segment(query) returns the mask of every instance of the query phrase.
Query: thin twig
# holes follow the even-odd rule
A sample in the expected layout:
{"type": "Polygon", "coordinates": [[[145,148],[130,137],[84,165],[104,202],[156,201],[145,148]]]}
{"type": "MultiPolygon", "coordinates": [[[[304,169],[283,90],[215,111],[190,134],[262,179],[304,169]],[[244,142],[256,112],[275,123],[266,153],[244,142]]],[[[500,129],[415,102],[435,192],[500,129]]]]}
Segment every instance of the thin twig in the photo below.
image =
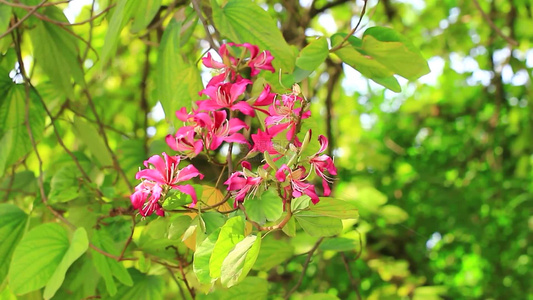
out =
{"type": "Polygon", "coordinates": [[[4,0],[0,0],[0,2],[9,6],[21,8],[26,9],[32,9],[38,6],[41,7],[56,6],[54,5],[65,4],[70,2],[73,0],[62,1],[46,3],[42,5],[38,5],[34,6],[27,5],[20,3],[15,3],[4,0]]]}
{"type": "MultiPolygon", "coordinates": [[[[88,43],[91,44],[93,35],[93,31],[94,25],[92,17],[93,17],[96,0],[93,0],[91,5],[90,14],[89,30],[88,43]]],[[[84,63],[86,60],[88,56],[89,50],[91,48],[87,47],[86,47],[83,54],[81,62],[84,63]]]]}
{"type": "Polygon", "coordinates": [[[317,250],[321,243],[324,239],[324,237],[321,237],[315,244],[311,250],[309,251],[305,262],[303,266],[303,269],[297,282],[295,286],[286,294],[285,298],[286,300],[290,298],[290,297],[300,286],[301,285],[306,272],[312,257],[315,251],[317,250]]]}
{"type": "Polygon", "coordinates": [[[146,46],[145,51],[145,57],[140,85],[141,94],[140,105],[141,110],[143,114],[143,122],[144,140],[143,144],[144,148],[144,152],[147,156],[148,150],[148,140],[149,138],[147,129],[148,127],[148,116],[149,110],[147,90],[147,84],[150,68],[150,63],[149,58],[151,47],[146,46]]]}
{"type": "Polygon", "coordinates": [[[178,287],[181,295],[182,299],[186,299],[186,297],[182,287],[179,283],[172,270],[170,267],[166,266],[167,271],[168,271],[171,276],[171,277],[178,287]]]}
{"type": "Polygon", "coordinates": [[[0,35],[0,39],[10,34],[13,30],[17,28],[27,19],[31,16],[36,13],[37,10],[45,4],[48,0],[43,0],[41,3],[36,6],[32,8],[29,12],[16,23],[7,30],[7,31],[0,35]]]}
{"type": "Polygon", "coordinates": [[[216,50],[218,53],[219,48],[216,44],[209,30],[206,20],[203,15],[200,4],[197,0],[192,0],[193,7],[195,10],[203,26],[206,33],[206,37],[211,47],[212,48],[216,50]]]}
{"type": "Polygon", "coordinates": [[[360,19],[359,19],[357,24],[356,25],[351,31],[348,35],[346,35],[342,42],[336,46],[330,49],[329,52],[334,52],[338,50],[344,46],[344,45],[348,40],[357,30],[365,14],[367,5],[367,0],[363,0],[364,2],[363,7],[361,13],[360,19]]]}
{"type": "Polygon", "coordinates": [[[341,257],[347,273],[351,284],[354,291],[355,291],[358,300],[361,300],[361,297],[357,282],[355,280],[352,273],[346,256],[343,251],[342,253],[341,251],[341,257]]]}
{"type": "Polygon", "coordinates": [[[116,170],[120,175],[128,186],[129,190],[133,190],[133,187],[123,170],[120,166],[117,156],[111,148],[105,131],[105,127],[102,122],[99,116],[97,111],[93,100],[87,88],[85,86],[84,92],[88,100],[89,105],[92,111],[95,116],[99,129],[104,141],[104,145],[110,154],[113,161],[114,166],[116,170]]]}
{"type": "Polygon", "coordinates": [[[484,12],[479,3],[478,0],[473,0],[473,2],[477,9],[478,9],[482,16],[492,29],[501,37],[505,40],[511,45],[516,47],[520,44],[515,40],[508,36],[503,33],[499,27],[495,25],[492,19],[484,12]]]}

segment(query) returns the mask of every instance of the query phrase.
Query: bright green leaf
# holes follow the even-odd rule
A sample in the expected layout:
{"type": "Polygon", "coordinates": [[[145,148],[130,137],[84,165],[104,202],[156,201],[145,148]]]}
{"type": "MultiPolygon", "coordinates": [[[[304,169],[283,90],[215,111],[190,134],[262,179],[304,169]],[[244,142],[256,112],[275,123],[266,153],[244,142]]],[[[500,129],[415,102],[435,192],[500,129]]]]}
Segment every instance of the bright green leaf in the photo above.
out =
{"type": "MultiPolygon", "coordinates": [[[[9,81],[8,72],[4,73],[4,69],[0,69],[0,74],[6,77],[0,78],[0,92],[3,95],[0,104],[0,143],[3,147],[0,147],[0,176],[4,175],[5,169],[33,150],[31,142],[25,122],[26,92],[25,88],[21,85],[15,84],[9,81]]],[[[32,88],[30,91],[29,120],[34,140],[39,141],[43,134],[45,124],[44,117],[44,110],[35,92],[32,88]]]]}
{"type": "MultiPolygon", "coordinates": [[[[114,277],[125,285],[130,286],[134,285],[132,279],[123,264],[94,250],[92,250],[94,266],[103,278],[105,282],[108,293],[112,296],[116,294],[117,288],[113,278],[114,277]]],[[[94,233],[92,241],[95,246],[102,250],[114,255],[119,255],[120,249],[114,243],[107,233],[102,230],[94,231],[94,233]]]]}
{"type": "Polygon", "coordinates": [[[120,39],[120,34],[122,30],[133,14],[138,1],[124,0],[119,0],[114,11],[112,16],[109,22],[109,26],[106,34],[104,43],[101,54],[101,65],[103,69],[108,59],[112,57],[116,51],[117,45],[120,39]]]}
{"type": "Polygon", "coordinates": [[[339,300],[339,298],[333,295],[328,294],[324,293],[315,293],[317,294],[306,295],[305,298],[307,300],[339,300]]]}
{"type": "Polygon", "coordinates": [[[246,277],[241,283],[226,290],[217,290],[213,293],[209,295],[198,295],[198,300],[208,300],[212,299],[223,300],[247,300],[251,299],[256,300],[266,300],[268,295],[268,282],[266,279],[257,277],[246,277]]]}
{"type": "MultiPolygon", "coordinates": [[[[399,84],[391,71],[374,59],[358,51],[353,45],[360,43],[359,39],[352,36],[347,40],[351,43],[333,52],[337,55],[347,64],[359,71],[364,76],[396,92],[400,92],[401,88],[399,84]]],[[[343,40],[345,35],[341,34],[336,34],[331,37],[332,45],[335,46],[339,44],[343,40]]]]}
{"type": "Polygon", "coordinates": [[[191,108],[193,100],[197,100],[199,92],[203,87],[199,72],[196,66],[187,64],[183,59],[180,52],[181,38],[181,33],[184,23],[172,19],[164,32],[159,49],[156,73],[156,86],[159,100],[163,107],[167,121],[173,123],[175,120],[175,111],[182,107],[191,108]]]}
{"type": "MultiPolygon", "coordinates": [[[[48,76],[51,82],[68,97],[73,97],[72,77],[80,85],[84,85],[84,75],[78,58],[79,52],[76,38],[56,25],[49,22],[38,20],[34,29],[30,30],[30,35],[34,49],[36,49],[33,54],[38,66],[40,66],[48,76]]],[[[59,21],[68,22],[68,21],[61,11],[56,6],[50,6],[45,9],[45,14],[59,21]]]]}
{"type": "Polygon", "coordinates": [[[161,277],[157,275],[147,275],[142,273],[135,269],[131,268],[127,270],[129,271],[128,275],[132,278],[134,283],[132,287],[126,286],[121,286],[118,291],[117,294],[109,299],[132,299],[155,300],[164,299],[165,283],[161,277]]]}
{"type": "Polygon", "coordinates": [[[211,282],[210,272],[209,267],[209,263],[212,252],[221,230],[220,227],[219,229],[210,234],[196,249],[194,253],[193,265],[193,269],[200,283],[207,284],[211,282]]]}
{"type": "Polygon", "coordinates": [[[161,5],[161,0],[141,0],[137,1],[134,14],[134,20],[132,24],[131,31],[135,33],[140,31],[146,28],[151,22],[156,15],[161,5]]]}
{"type": "Polygon", "coordinates": [[[251,198],[244,202],[244,206],[246,209],[247,214],[250,219],[260,224],[264,224],[268,221],[275,221],[279,219],[283,212],[283,205],[282,201],[276,193],[270,189],[266,191],[259,197],[251,198]]]}
{"type": "Polygon", "coordinates": [[[210,277],[214,279],[220,277],[221,273],[221,268],[224,260],[235,245],[244,239],[244,218],[241,216],[238,216],[231,218],[222,226],[221,231],[215,244],[209,263],[210,277]]]}
{"type": "Polygon", "coordinates": [[[303,212],[294,216],[304,231],[308,233],[309,235],[317,237],[328,236],[333,236],[342,232],[343,227],[340,219],[332,217],[322,216],[314,212],[303,212]]]}
{"type": "Polygon", "coordinates": [[[253,267],[254,270],[258,270],[267,271],[276,266],[281,264],[288,259],[294,254],[294,247],[290,244],[285,241],[281,240],[276,240],[267,236],[263,239],[259,253],[256,261],[253,267]]]}
{"type": "Polygon", "coordinates": [[[296,61],[296,66],[304,70],[313,71],[325,61],[329,53],[327,39],[323,37],[320,37],[309,43],[306,47],[302,49],[296,61]]]}
{"type": "Polygon", "coordinates": [[[167,238],[170,239],[179,240],[185,231],[190,225],[192,221],[191,217],[177,214],[171,217],[170,216],[169,225],[167,231],[167,238]]]}
{"type": "Polygon", "coordinates": [[[88,240],[87,233],[84,228],[78,228],[74,233],[72,238],[71,243],[67,251],[63,257],[59,265],[56,269],[52,276],[48,281],[45,288],[43,296],[45,299],[49,299],[53,297],[62,284],[65,278],[66,273],[70,266],[82,255],[87,251],[89,243],[88,240]]]}
{"type": "Polygon", "coordinates": [[[1,5],[0,8],[0,34],[4,33],[7,29],[8,28],[11,17],[11,6],[7,5],[1,5]]]}
{"type": "Polygon", "coordinates": [[[19,208],[11,204],[0,204],[0,287],[6,277],[8,272],[10,261],[16,246],[22,237],[27,219],[28,216],[19,208]]]}
{"type": "Polygon", "coordinates": [[[248,0],[230,0],[221,8],[215,1],[211,1],[211,5],[213,10],[213,18],[216,28],[225,36],[236,43],[248,43],[259,46],[260,50],[269,50],[275,58],[273,61],[273,65],[276,70],[283,69],[281,71],[291,73],[294,67],[295,59],[294,53],[283,37],[275,22],[268,13],[256,4],[248,0]]]}
{"type": "Polygon", "coordinates": [[[113,164],[111,156],[105,145],[104,141],[102,137],[94,125],[87,122],[81,118],[75,117],[73,122],[73,126],[74,132],[88,148],[91,153],[98,161],[103,167],[108,166],[112,166],[113,164]]]}
{"type": "Polygon", "coordinates": [[[289,220],[282,229],[283,232],[289,236],[292,237],[296,236],[296,222],[294,217],[292,218],[289,219],[289,220]]]}
{"type": "Polygon", "coordinates": [[[261,245],[261,236],[249,235],[239,242],[235,246],[229,253],[222,263],[221,274],[221,282],[225,287],[230,287],[235,285],[244,279],[253,266],[258,256],[261,245]]]}
{"type": "Polygon", "coordinates": [[[333,238],[327,239],[322,242],[319,247],[321,250],[344,251],[351,251],[355,250],[360,247],[359,241],[353,239],[338,237],[333,238]]]}
{"type": "Polygon", "coordinates": [[[342,219],[358,219],[359,215],[357,207],[353,204],[349,202],[329,197],[321,197],[319,202],[315,205],[310,205],[310,211],[314,212],[320,215],[339,218],[342,219]]]}
{"type": "Polygon", "coordinates": [[[45,286],[62,260],[69,246],[69,242],[66,230],[56,223],[47,223],[35,227],[24,236],[14,251],[8,276],[10,287],[15,294],[21,295],[41,288],[45,286]]]}
{"type": "Polygon", "coordinates": [[[422,56],[417,48],[409,40],[393,29],[384,27],[371,27],[366,30],[363,36],[363,43],[362,50],[385,66],[390,70],[403,77],[410,80],[414,80],[430,72],[427,62],[422,56]]]}

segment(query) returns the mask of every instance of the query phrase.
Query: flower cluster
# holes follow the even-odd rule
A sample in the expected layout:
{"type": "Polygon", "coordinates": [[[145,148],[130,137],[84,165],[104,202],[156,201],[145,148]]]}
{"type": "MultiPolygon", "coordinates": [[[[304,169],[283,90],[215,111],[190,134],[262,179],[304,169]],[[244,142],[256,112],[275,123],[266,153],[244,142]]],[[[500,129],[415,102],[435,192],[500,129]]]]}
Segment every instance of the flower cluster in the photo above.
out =
{"type": "Polygon", "coordinates": [[[302,153],[312,139],[310,130],[301,142],[297,136],[303,120],[311,116],[306,100],[299,96],[299,88],[283,95],[274,93],[268,84],[264,84],[259,92],[251,95],[253,80],[262,70],[274,72],[272,62],[274,58],[269,51],[260,51],[256,45],[227,43],[221,46],[218,53],[222,61],[216,60],[210,53],[202,59],[204,65],[218,72],[198,95],[205,99],[196,101],[193,110],[181,109],[176,112],[176,117],[185,124],[175,133],[167,136],[166,141],[170,148],[180,153],[180,156],[169,156],[163,153],[164,160],[157,155],[145,162],[146,168],[150,163],[155,168],[142,170],[137,173],[137,179],[144,179],[131,197],[134,208],[138,209],[143,217],[155,211],[159,216],[164,214],[159,201],[169,189],[176,189],[193,197],[192,206],[196,204],[196,194],[190,185],[177,185],[177,183],[202,175],[191,165],[180,170],[177,166],[182,158],[193,158],[204,152],[211,158],[210,152],[218,149],[224,143],[235,143],[247,146],[249,150],[241,160],[242,171],[233,172],[224,183],[234,199],[234,207],[274,184],[284,203],[293,197],[308,195],[315,204],[320,200],[314,186],[307,179],[314,173],[322,179],[324,195],[330,195],[331,176],[337,174],[332,158],[325,154],[329,142],[323,135],[319,136],[320,149],[316,154],[304,157],[302,153]],[[260,127],[248,138],[240,131],[251,130],[251,119],[259,115],[260,127]],[[264,156],[263,164],[254,172],[251,164],[247,159],[259,154],[264,156]],[[282,164],[283,157],[291,157],[282,164]]]}
{"type": "Polygon", "coordinates": [[[156,155],[149,158],[144,164],[147,169],[141,170],[136,174],[136,179],[140,179],[143,181],[135,187],[135,191],[130,197],[133,207],[138,210],[143,217],[150,215],[155,211],[159,216],[165,216],[159,200],[171,189],[175,189],[183,193],[190,195],[193,201],[191,207],[197,203],[197,196],[193,187],[188,184],[182,185],[178,185],[178,183],[197,177],[204,178],[193,165],[189,165],[182,169],[177,168],[182,158],[181,156],[169,156],[165,153],[162,153],[163,157],[156,155]],[[148,168],[150,163],[154,168],[148,168]]]}

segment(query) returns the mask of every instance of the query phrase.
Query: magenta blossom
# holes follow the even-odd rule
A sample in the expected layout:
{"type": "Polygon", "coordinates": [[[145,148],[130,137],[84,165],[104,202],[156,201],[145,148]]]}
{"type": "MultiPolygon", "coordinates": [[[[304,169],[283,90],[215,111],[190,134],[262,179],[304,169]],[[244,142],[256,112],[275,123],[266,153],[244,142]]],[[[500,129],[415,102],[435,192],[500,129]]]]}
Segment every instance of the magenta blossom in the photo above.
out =
{"type": "Polygon", "coordinates": [[[244,202],[246,197],[254,197],[263,179],[258,176],[248,176],[243,172],[238,171],[234,172],[224,184],[228,186],[227,190],[232,192],[233,197],[235,197],[234,207],[238,207],[238,202],[244,202]]]}
{"type": "MultiPolygon", "coordinates": [[[[296,101],[303,102],[301,98],[291,94],[287,95],[282,95],[282,100],[276,100],[269,108],[269,116],[265,120],[265,124],[269,126],[269,133],[274,136],[283,131],[288,129],[286,137],[290,142],[295,136],[296,126],[299,119],[302,108],[295,108],[296,101]]],[[[305,119],[310,117],[311,113],[309,110],[302,113],[301,118],[305,119]]]]}
{"type": "Polygon", "coordinates": [[[228,43],[222,45],[219,50],[219,54],[222,59],[222,63],[213,59],[212,55],[209,52],[206,57],[202,58],[203,63],[206,67],[219,70],[222,73],[212,78],[208,85],[210,85],[222,82],[229,78],[229,80],[234,81],[240,67],[249,67],[251,77],[259,74],[260,70],[266,70],[272,72],[276,72],[272,65],[272,61],[274,58],[268,50],[260,52],[258,46],[247,43],[242,44],[228,43]],[[245,48],[241,51],[247,51],[249,55],[247,53],[243,53],[242,61],[238,58],[234,57],[228,50],[228,46],[239,47],[245,48]]]}
{"type": "Polygon", "coordinates": [[[153,165],[154,169],[148,169],[140,170],[136,175],[136,179],[143,179],[159,185],[165,189],[176,189],[186,194],[190,195],[193,201],[191,207],[195,206],[197,202],[197,195],[191,185],[178,185],[179,182],[183,182],[198,176],[202,179],[203,175],[192,165],[189,165],[182,169],[178,169],[178,165],[181,159],[181,156],[169,156],[165,153],[163,153],[163,157],[156,155],[153,156],[144,162],[144,166],[148,168],[149,164],[153,165]]]}
{"type": "Polygon", "coordinates": [[[133,208],[139,210],[139,213],[144,217],[151,215],[155,211],[158,216],[164,216],[164,212],[159,204],[159,200],[161,196],[162,189],[158,184],[151,182],[147,181],[143,181],[134,189],[136,190],[130,197],[133,208]]]}
{"type": "Polygon", "coordinates": [[[197,156],[201,152],[203,148],[203,144],[201,140],[195,140],[195,128],[192,126],[184,126],[177,131],[175,135],[170,135],[170,134],[166,136],[166,141],[170,148],[174,150],[183,152],[186,156],[191,158],[197,156]]]}
{"type": "Polygon", "coordinates": [[[311,199],[312,203],[315,204],[319,202],[320,200],[315,190],[314,185],[304,182],[304,180],[309,176],[305,172],[305,168],[302,166],[297,167],[295,170],[291,170],[288,166],[284,164],[276,173],[276,177],[279,182],[284,182],[288,179],[291,184],[284,188],[286,193],[292,189],[292,196],[296,198],[301,196],[304,194],[308,195],[311,199]]]}
{"type": "Polygon", "coordinates": [[[244,114],[251,116],[255,115],[254,109],[245,101],[238,101],[238,99],[245,91],[247,85],[252,82],[249,80],[240,78],[234,83],[218,83],[214,85],[209,85],[199,93],[207,95],[210,99],[196,102],[200,110],[209,111],[227,108],[233,111],[236,110],[240,111],[244,114]]]}
{"type": "Polygon", "coordinates": [[[309,158],[309,163],[311,164],[311,168],[310,172],[315,171],[317,175],[321,177],[324,190],[324,196],[329,196],[331,192],[329,185],[333,182],[332,178],[324,173],[327,170],[330,175],[337,175],[337,170],[333,162],[332,158],[325,154],[319,155],[327,149],[328,145],[328,141],[326,137],[320,134],[318,138],[320,144],[320,148],[318,152],[309,158]]]}
{"type": "Polygon", "coordinates": [[[198,113],[195,117],[196,125],[200,130],[203,136],[205,148],[211,150],[215,150],[224,142],[233,142],[243,144],[248,144],[246,138],[240,133],[237,132],[244,128],[249,128],[242,120],[235,118],[228,120],[226,111],[214,111],[210,113],[198,113]]]}

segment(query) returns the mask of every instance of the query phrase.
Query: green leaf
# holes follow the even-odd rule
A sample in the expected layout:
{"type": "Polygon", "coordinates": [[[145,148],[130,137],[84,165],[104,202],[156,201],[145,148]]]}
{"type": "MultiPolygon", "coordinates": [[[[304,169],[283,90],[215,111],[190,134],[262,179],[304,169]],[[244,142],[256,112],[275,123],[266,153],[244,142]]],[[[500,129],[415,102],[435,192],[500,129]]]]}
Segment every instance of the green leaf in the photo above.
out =
{"type": "Polygon", "coordinates": [[[246,277],[241,283],[226,290],[217,290],[213,293],[208,295],[198,295],[198,300],[207,300],[211,299],[224,300],[246,300],[250,299],[257,300],[263,300],[267,299],[268,293],[268,282],[266,279],[257,277],[246,277]]]}
{"type": "Polygon", "coordinates": [[[148,275],[144,274],[133,268],[128,269],[128,274],[133,280],[134,285],[130,287],[126,286],[121,286],[118,291],[117,294],[109,299],[132,299],[155,300],[164,299],[165,283],[161,276],[155,275],[148,275]]]}
{"type": "MultiPolygon", "coordinates": [[[[33,54],[38,66],[40,66],[48,76],[52,84],[53,84],[68,97],[73,98],[73,93],[72,78],[80,85],[84,85],[84,74],[78,59],[79,51],[76,38],[61,28],[49,22],[37,20],[35,28],[30,31],[30,35],[34,50],[33,54]]],[[[45,14],[50,17],[59,21],[68,22],[61,10],[54,6],[50,6],[45,9],[45,14]]]]}
{"type": "Polygon", "coordinates": [[[281,216],[283,212],[283,205],[282,201],[275,192],[270,189],[266,191],[259,197],[248,199],[244,204],[248,216],[251,220],[256,222],[262,225],[266,223],[266,221],[274,221],[278,220],[281,216]]]}
{"type": "Polygon", "coordinates": [[[184,24],[172,18],[163,35],[158,54],[158,60],[156,72],[156,87],[159,100],[163,107],[167,122],[174,123],[176,119],[174,112],[182,107],[191,108],[193,100],[198,99],[198,93],[203,87],[199,72],[196,66],[186,64],[180,54],[181,38],[181,32],[184,24]]]}
{"type": "Polygon", "coordinates": [[[249,235],[239,242],[235,246],[229,253],[222,263],[221,274],[221,282],[224,286],[229,287],[234,286],[245,278],[253,266],[258,256],[261,245],[261,236],[249,235]]]}
{"type": "Polygon", "coordinates": [[[213,18],[216,28],[225,36],[236,43],[248,43],[258,45],[261,50],[269,50],[274,57],[273,65],[276,70],[282,69],[282,71],[288,73],[292,72],[295,62],[295,54],[284,39],[274,20],[268,13],[256,4],[248,0],[229,0],[222,8],[213,0],[210,3],[213,10],[213,18]]]}
{"type": "Polygon", "coordinates": [[[171,216],[169,222],[169,226],[167,230],[167,238],[172,240],[179,240],[185,231],[190,225],[192,221],[191,217],[183,215],[175,214],[177,215],[171,216]]]}
{"type": "Polygon", "coordinates": [[[291,211],[293,212],[301,210],[308,208],[311,202],[311,198],[310,197],[306,195],[302,195],[302,196],[296,198],[291,201],[291,211]]]}
{"type": "Polygon", "coordinates": [[[87,251],[89,243],[88,240],[87,233],[84,228],[78,228],[74,233],[69,247],[62,259],[59,265],[51,277],[48,281],[45,288],[43,296],[45,299],[49,299],[53,297],[62,284],[65,278],[66,273],[70,266],[82,255],[87,251]]]}
{"type": "MultiPolygon", "coordinates": [[[[339,49],[334,52],[337,55],[347,64],[354,68],[364,76],[374,81],[395,92],[400,92],[401,88],[397,80],[393,75],[393,72],[371,57],[359,52],[354,45],[360,44],[361,40],[353,36],[352,36],[347,40],[350,44],[339,49]]],[[[334,34],[331,38],[331,42],[333,46],[339,45],[344,38],[345,34],[334,34]]]]}
{"type": "Polygon", "coordinates": [[[156,15],[161,5],[161,0],[138,0],[136,4],[134,15],[134,20],[131,27],[131,32],[135,33],[140,31],[146,28],[151,22],[156,15]]]}
{"type": "Polygon", "coordinates": [[[358,248],[359,248],[359,241],[353,239],[338,237],[333,238],[327,239],[322,242],[319,247],[321,250],[342,251],[352,251],[358,248]]]}
{"type": "Polygon", "coordinates": [[[289,236],[292,237],[296,236],[296,222],[294,218],[290,218],[289,220],[282,229],[283,232],[289,236]]]}
{"type": "Polygon", "coordinates": [[[102,167],[108,166],[112,166],[113,164],[111,156],[105,145],[104,141],[102,137],[94,125],[87,122],[81,118],[75,117],[73,121],[73,126],[74,132],[88,148],[91,153],[98,161],[102,167]]]}
{"type": "MultiPolygon", "coordinates": [[[[116,260],[106,256],[94,250],[91,252],[93,256],[93,263],[97,270],[104,279],[108,293],[112,296],[116,294],[117,288],[113,278],[114,277],[125,285],[132,286],[133,282],[131,277],[122,263],[117,262],[116,260]]],[[[121,249],[117,247],[107,233],[102,230],[98,230],[94,232],[92,241],[95,246],[108,253],[118,256],[121,249]]]]}
{"type": "Polygon", "coordinates": [[[304,231],[308,233],[309,235],[317,237],[328,236],[333,236],[342,232],[343,227],[340,219],[332,217],[322,216],[314,212],[308,211],[310,212],[303,212],[295,215],[296,219],[304,231]]]}
{"type": "Polygon", "coordinates": [[[221,230],[221,227],[219,229],[210,234],[196,249],[195,253],[194,251],[193,268],[194,272],[200,283],[207,284],[211,282],[209,263],[212,252],[221,230]]]}
{"type": "Polygon", "coordinates": [[[7,275],[12,255],[15,248],[22,237],[25,227],[26,222],[28,217],[26,213],[16,206],[11,204],[0,204],[0,287],[7,275]]]}
{"type": "Polygon", "coordinates": [[[117,5],[109,22],[109,24],[101,54],[101,65],[103,69],[106,63],[109,58],[113,56],[116,50],[118,43],[120,39],[120,34],[122,30],[126,24],[132,16],[136,6],[137,1],[127,0],[119,0],[117,5]]]}
{"type": "Polygon", "coordinates": [[[223,226],[226,221],[226,217],[225,217],[221,214],[217,212],[209,211],[211,212],[206,212],[201,214],[200,217],[203,223],[203,227],[204,233],[208,235],[215,231],[217,229],[223,226]]]}
{"type": "MultiPolygon", "coordinates": [[[[21,85],[17,85],[9,81],[8,73],[0,69],[0,74],[4,76],[0,81],[0,92],[3,95],[0,104],[0,143],[3,147],[0,147],[0,177],[4,175],[5,169],[33,150],[31,142],[25,122],[26,94],[25,88],[21,85]],[[6,77],[8,82],[4,80],[6,77]]],[[[29,121],[35,142],[42,138],[45,124],[44,117],[44,110],[35,92],[32,88],[30,91],[29,121]]]]}
{"type": "Polygon", "coordinates": [[[267,236],[263,239],[259,253],[256,261],[253,267],[254,270],[258,270],[267,271],[276,266],[281,264],[288,259],[294,254],[294,247],[290,244],[285,241],[281,240],[276,240],[267,236]]]}
{"type": "MultiPolygon", "coordinates": [[[[363,36],[362,40],[352,36],[348,39],[349,45],[339,49],[335,53],[346,63],[353,67],[365,76],[379,84],[396,92],[400,92],[401,88],[393,74],[397,74],[409,80],[414,80],[430,72],[427,62],[421,55],[418,49],[406,38],[392,29],[383,27],[373,27],[366,30],[363,36]]],[[[332,45],[336,47],[344,38],[346,34],[336,34],[331,37],[332,45]]]]}
{"type": "Polygon", "coordinates": [[[313,71],[321,65],[327,58],[329,53],[327,40],[323,37],[319,37],[310,43],[302,49],[296,61],[296,66],[304,70],[313,71]]]}
{"type": "Polygon", "coordinates": [[[411,41],[393,29],[384,27],[371,27],[366,30],[363,36],[363,43],[362,50],[385,66],[390,70],[403,77],[410,80],[414,80],[430,72],[427,62],[422,56],[419,51],[411,42],[411,41]]]}
{"type": "Polygon", "coordinates": [[[237,243],[244,239],[244,218],[241,216],[238,216],[231,218],[222,226],[221,231],[215,244],[209,263],[210,277],[214,279],[220,277],[221,273],[221,268],[224,260],[237,243]]]}
{"type": "Polygon", "coordinates": [[[327,197],[321,197],[319,202],[315,205],[310,205],[310,211],[314,212],[320,215],[339,218],[342,219],[358,219],[359,215],[357,207],[353,204],[349,202],[333,198],[327,197]]]}
{"type": "Polygon", "coordinates": [[[60,202],[67,202],[77,198],[79,196],[80,188],[78,178],[79,174],[79,170],[75,166],[71,165],[65,165],[57,171],[52,178],[50,185],[51,185],[51,188],[49,196],[49,202],[52,204],[60,202]]]}
{"type": "Polygon", "coordinates": [[[0,8],[0,34],[4,33],[8,28],[11,17],[11,6],[7,5],[1,5],[0,8]]]}
{"type": "Polygon", "coordinates": [[[44,287],[52,276],[67,251],[69,247],[69,243],[66,230],[56,223],[47,223],[35,227],[24,236],[14,251],[12,260],[8,275],[10,287],[15,294],[21,295],[44,287]]]}

